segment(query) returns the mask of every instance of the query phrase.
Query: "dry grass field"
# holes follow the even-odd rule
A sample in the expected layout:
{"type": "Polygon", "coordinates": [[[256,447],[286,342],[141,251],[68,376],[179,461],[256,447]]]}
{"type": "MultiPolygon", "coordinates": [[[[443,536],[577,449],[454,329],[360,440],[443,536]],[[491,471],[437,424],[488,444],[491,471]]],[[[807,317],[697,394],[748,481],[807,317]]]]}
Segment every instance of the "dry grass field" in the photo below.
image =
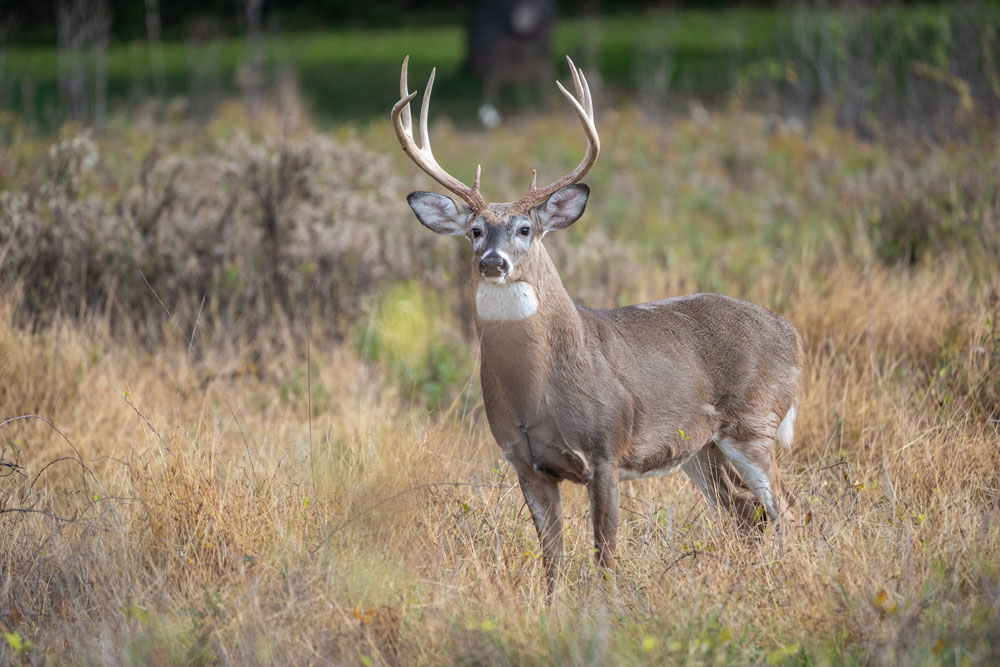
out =
{"type": "MultiPolygon", "coordinates": [[[[0,159],[0,624],[0,664],[828,664],[832,663],[979,664],[1000,661],[1000,133],[990,123],[969,121],[966,137],[946,144],[891,138],[864,143],[821,117],[809,128],[734,108],[651,120],[632,108],[600,111],[603,153],[591,176],[591,207],[576,226],[546,239],[570,293],[588,305],[608,306],[703,290],[719,291],[771,307],[796,323],[807,344],[807,363],[794,448],[778,458],[798,502],[800,521],[780,552],[773,532],[746,539],[711,509],[683,475],[625,484],[616,594],[608,595],[592,562],[586,492],[566,484],[568,576],[555,604],[546,607],[536,538],[514,477],[489,435],[478,392],[477,344],[470,332],[464,244],[423,230],[405,206],[405,193],[432,186],[401,154],[387,122],[320,133],[287,97],[278,112],[227,105],[204,127],[146,116],[112,122],[100,137],[69,127],[54,141],[17,136],[0,159]]],[[[482,161],[487,198],[513,197],[536,165],[543,179],[576,163],[580,130],[567,112],[511,122],[491,134],[460,131],[441,118],[432,129],[440,161],[460,176],[482,161]]]]}

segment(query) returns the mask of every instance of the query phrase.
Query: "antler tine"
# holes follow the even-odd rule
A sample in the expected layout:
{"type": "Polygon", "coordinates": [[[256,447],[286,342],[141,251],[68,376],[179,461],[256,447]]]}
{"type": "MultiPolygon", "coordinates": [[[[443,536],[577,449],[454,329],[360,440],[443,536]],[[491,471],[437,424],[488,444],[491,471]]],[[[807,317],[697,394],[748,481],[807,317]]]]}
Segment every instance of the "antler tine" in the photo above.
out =
{"type": "Polygon", "coordinates": [[[580,101],[582,106],[592,121],[594,117],[592,97],[590,92],[589,85],[584,74],[573,62],[568,55],[567,59],[576,92],[576,98],[580,101]]]}
{"type": "Polygon", "coordinates": [[[584,75],[567,55],[567,60],[577,95],[573,95],[557,80],[556,86],[571,104],[580,120],[587,141],[584,155],[580,163],[572,172],[543,188],[536,188],[537,171],[533,171],[531,185],[527,194],[514,204],[514,209],[521,211],[526,211],[545,201],[553,192],[565,186],[578,182],[591,168],[596,161],[600,151],[600,140],[597,132],[593,108],[593,102],[588,83],[584,75]]]}
{"type": "Polygon", "coordinates": [[[584,106],[591,121],[594,122],[595,120],[592,97],[588,82],[583,72],[579,72],[585,95],[585,102],[584,106]]]}
{"type": "MultiPolygon", "coordinates": [[[[407,55],[404,59],[401,70],[400,83],[400,99],[412,99],[416,94],[416,90],[411,96],[408,91],[408,64],[409,56],[407,55]]],[[[404,130],[411,131],[411,115],[408,103],[403,107],[401,119],[404,130]]]]}
{"type": "Polygon", "coordinates": [[[425,172],[443,186],[464,200],[474,212],[481,210],[487,206],[479,191],[480,173],[478,166],[473,188],[470,188],[449,174],[437,163],[432,151],[427,124],[429,103],[436,71],[432,70],[421,104],[421,115],[419,121],[421,145],[417,146],[413,131],[410,103],[416,96],[418,91],[409,92],[407,84],[408,56],[404,60],[401,70],[400,89],[400,100],[392,107],[391,117],[398,139],[405,153],[425,172]]]}
{"type": "Polygon", "coordinates": [[[590,120],[584,107],[561,83],[557,81],[556,84],[559,89],[567,99],[574,107],[585,126],[590,120]]]}
{"type": "Polygon", "coordinates": [[[585,101],[585,94],[584,94],[580,77],[580,72],[568,55],[567,54],[566,58],[574,85],[576,96],[581,102],[585,101]]]}
{"type": "Polygon", "coordinates": [[[431,95],[436,72],[436,68],[432,68],[422,101],[420,118],[419,123],[420,133],[421,149],[427,151],[428,155],[433,155],[430,142],[427,119],[428,119],[429,102],[431,95]]]}

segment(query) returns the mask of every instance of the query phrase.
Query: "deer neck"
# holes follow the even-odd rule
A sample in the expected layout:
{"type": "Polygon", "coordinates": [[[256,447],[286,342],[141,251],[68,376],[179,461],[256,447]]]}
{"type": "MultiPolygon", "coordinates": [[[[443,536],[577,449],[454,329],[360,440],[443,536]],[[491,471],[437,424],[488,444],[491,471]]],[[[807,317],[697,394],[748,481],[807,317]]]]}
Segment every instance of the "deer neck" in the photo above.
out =
{"type": "Polygon", "coordinates": [[[538,242],[533,245],[531,254],[519,271],[516,279],[503,284],[494,284],[482,278],[476,272],[476,323],[480,338],[484,345],[484,354],[495,352],[502,354],[509,345],[518,347],[522,354],[530,348],[534,355],[573,349],[582,338],[582,324],[578,310],[566,291],[550,257],[542,244],[538,242]],[[486,350],[488,342],[492,350],[486,350]]]}

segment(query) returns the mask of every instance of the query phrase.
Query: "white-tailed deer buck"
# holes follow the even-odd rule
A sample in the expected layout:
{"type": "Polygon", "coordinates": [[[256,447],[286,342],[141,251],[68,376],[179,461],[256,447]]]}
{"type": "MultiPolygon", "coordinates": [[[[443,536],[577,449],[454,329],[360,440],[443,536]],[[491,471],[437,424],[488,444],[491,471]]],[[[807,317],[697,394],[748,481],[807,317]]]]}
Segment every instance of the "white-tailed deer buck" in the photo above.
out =
{"type": "Polygon", "coordinates": [[[566,480],[588,485],[598,563],[614,570],[621,480],[661,475],[679,468],[688,474],[714,506],[728,509],[743,525],[752,526],[765,516],[779,529],[789,517],[791,499],[779,479],[774,450],[776,440],[790,446],[803,350],[799,336],[789,321],[761,307],[720,295],[700,294],[607,310],[577,306],[569,297],[541,240],[546,233],[568,227],[584,213],[590,188],[577,183],[596,162],[600,148],[588,82],[567,57],[577,96],[557,84],[579,116],[587,140],[584,158],[571,173],[545,187],[537,188],[534,175],[528,192],[517,202],[487,204],[480,193],[480,169],[470,188],[444,171],[433,157],[426,118],[434,77],[432,70],[422,102],[419,147],[413,135],[409,105],[417,93],[407,91],[407,59],[402,63],[400,99],[392,108],[392,121],[404,151],[429,175],[463,201],[459,203],[437,193],[413,192],[406,199],[421,223],[438,234],[465,235],[473,245],[477,329],[481,346],[481,378],[486,412],[493,435],[514,468],[538,533],[551,595],[562,564],[562,512],[558,482],[566,480]]]}

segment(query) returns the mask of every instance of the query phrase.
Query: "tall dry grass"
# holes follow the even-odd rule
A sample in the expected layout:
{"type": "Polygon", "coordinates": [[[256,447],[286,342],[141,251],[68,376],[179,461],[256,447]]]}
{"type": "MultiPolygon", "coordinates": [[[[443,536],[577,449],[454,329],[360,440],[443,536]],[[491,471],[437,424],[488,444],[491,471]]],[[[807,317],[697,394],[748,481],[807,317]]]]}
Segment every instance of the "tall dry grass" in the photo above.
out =
{"type": "MultiPolygon", "coordinates": [[[[892,148],[862,143],[826,124],[809,134],[736,111],[647,124],[632,110],[604,114],[605,154],[592,182],[595,200],[586,218],[551,242],[570,292],[597,306],[711,287],[770,306],[794,320],[807,342],[808,358],[795,447],[779,461],[798,498],[802,524],[779,551],[773,534],[747,540],[714,513],[681,476],[625,485],[617,593],[609,596],[593,563],[584,489],[566,485],[568,575],[555,605],[546,607],[535,534],[510,469],[498,459],[478,398],[474,343],[465,342],[459,246],[431,237],[408,217],[402,195],[427,183],[389,151],[394,138],[381,126],[320,135],[302,121],[300,150],[326,155],[279,218],[281,233],[339,223],[337,244],[386,244],[385,257],[339,258],[335,271],[386,270],[380,279],[330,278],[337,288],[361,295],[354,310],[337,310],[320,284],[285,302],[266,290],[281,279],[250,270],[229,302],[213,282],[226,263],[200,251],[214,240],[255,266],[276,268],[294,291],[298,272],[334,251],[313,243],[269,266],[251,179],[252,160],[233,160],[233,181],[219,182],[214,160],[230,149],[277,166],[288,129],[239,119],[232,109],[200,135],[169,128],[119,131],[92,140],[103,158],[86,173],[75,201],[43,176],[64,149],[20,144],[7,155],[0,325],[0,630],[0,663],[263,664],[386,663],[614,664],[804,662],[984,663],[1000,659],[1000,479],[1000,343],[997,254],[996,134],[977,144],[892,148]],[[154,277],[100,259],[133,203],[150,192],[132,167],[147,162],[152,142],[160,164],[179,164],[170,220],[146,242],[138,256],[161,263],[154,277]],[[42,238],[71,247],[50,276],[35,264],[42,238]],[[101,220],[90,251],[74,244],[72,226],[101,220]],[[225,197],[236,197],[228,232],[210,232],[225,197]],[[34,218],[14,223],[12,202],[35,196],[34,218]],[[362,187],[352,181],[358,162],[386,177],[362,187]],[[262,133],[225,143],[242,124],[262,133]],[[898,253],[886,242],[888,228],[908,250],[898,253]]],[[[435,127],[436,145],[456,170],[482,159],[487,186],[501,197],[515,190],[533,158],[553,172],[580,149],[572,127],[555,117],[524,121],[489,137],[435,127]]]]}

